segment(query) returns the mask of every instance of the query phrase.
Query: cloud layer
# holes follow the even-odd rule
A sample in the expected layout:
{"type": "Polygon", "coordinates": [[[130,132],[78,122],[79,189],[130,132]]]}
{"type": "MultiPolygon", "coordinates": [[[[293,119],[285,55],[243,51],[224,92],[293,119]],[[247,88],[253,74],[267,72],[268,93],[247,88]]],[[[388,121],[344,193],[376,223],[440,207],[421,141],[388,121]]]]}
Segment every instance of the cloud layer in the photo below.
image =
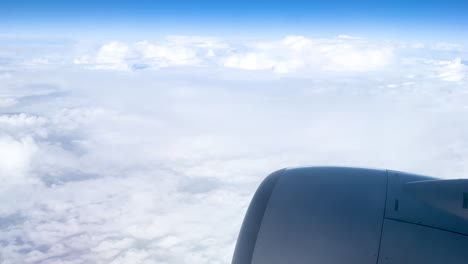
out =
{"type": "Polygon", "coordinates": [[[389,168],[448,178],[466,177],[468,160],[468,80],[467,53],[463,46],[442,42],[438,44],[382,42],[342,35],[332,38],[314,39],[301,36],[289,36],[275,40],[225,40],[217,38],[174,36],[158,41],[107,41],[103,43],[64,42],[28,44],[21,42],[14,47],[0,45],[0,182],[0,263],[229,263],[239,228],[250,198],[260,181],[271,171],[288,166],[317,165],[341,165],[389,168]]]}
{"type": "Polygon", "coordinates": [[[376,45],[364,39],[342,36],[330,39],[311,39],[301,36],[288,36],[280,40],[266,41],[233,45],[215,38],[187,37],[168,37],[165,42],[153,43],[143,41],[130,44],[115,41],[102,45],[98,51],[91,55],[85,55],[75,59],[74,63],[87,65],[89,69],[130,70],[155,69],[165,67],[188,65],[206,66],[210,65],[247,70],[272,70],[279,73],[288,73],[302,70],[349,71],[364,71],[377,70],[393,62],[393,47],[389,45],[376,45]]]}

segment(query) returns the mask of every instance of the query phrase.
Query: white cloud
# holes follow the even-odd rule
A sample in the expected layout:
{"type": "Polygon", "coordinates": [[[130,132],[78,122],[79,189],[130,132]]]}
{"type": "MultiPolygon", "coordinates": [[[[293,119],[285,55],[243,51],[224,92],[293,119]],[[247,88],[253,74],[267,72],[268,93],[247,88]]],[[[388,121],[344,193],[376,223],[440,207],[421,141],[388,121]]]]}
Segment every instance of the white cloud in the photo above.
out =
{"type": "Polygon", "coordinates": [[[280,40],[264,41],[251,44],[230,45],[217,39],[209,38],[176,36],[167,38],[165,42],[155,43],[143,41],[132,44],[113,42],[103,45],[95,56],[87,54],[74,59],[74,64],[86,64],[90,69],[123,70],[158,69],[162,67],[168,67],[189,65],[206,66],[216,66],[220,64],[226,67],[247,70],[271,70],[278,73],[292,73],[298,71],[351,71],[364,72],[378,70],[393,62],[393,47],[389,45],[378,45],[365,39],[348,36],[340,36],[330,39],[310,39],[303,36],[288,36],[280,40]]]}
{"type": "Polygon", "coordinates": [[[304,68],[308,70],[341,71],[353,71],[362,72],[378,70],[392,62],[393,54],[391,47],[378,47],[363,39],[346,36],[340,36],[334,39],[309,39],[302,36],[289,36],[279,41],[259,43],[253,50],[245,53],[231,55],[226,58],[224,65],[228,67],[250,70],[256,70],[271,69],[276,72],[283,73],[294,72],[300,69],[304,68]]]}
{"type": "Polygon", "coordinates": [[[346,36],[324,39],[290,36],[276,40],[248,41],[242,40],[230,41],[213,38],[176,36],[157,41],[134,42],[110,42],[67,55],[55,60],[39,52],[30,58],[11,60],[19,63],[41,57],[50,59],[47,68],[27,68],[13,63],[5,70],[9,77],[0,79],[0,148],[0,201],[11,201],[0,204],[0,254],[2,263],[226,263],[230,261],[237,233],[249,201],[258,184],[266,174],[280,167],[306,165],[344,165],[388,168],[449,178],[466,177],[468,171],[467,108],[467,71],[463,55],[422,48],[405,49],[399,45],[346,36]]]}
{"type": "Polygon", "coordinates": [[[97,65],[91,68],[98,69],[123,70],[127,70],[129,66],[125,63],[125,59],[129,57],[129,47],[122,43],[114,41],[101,47],[96,57],[95,62],[97,65]]]}
{"type": "Polygon", "coordinates": [[[212,37],[190,36],[170,36],[166,37],[166,41],[173,43],[177,45],[186,46],[190,46],[199,48],[220,49],[224,49],[229,48],[229,45],[228,45],[220,39],[212,37]]]}
{"type": "Polygon", "coordinates": [[[142,41],[130,44],[127,44],[115,41],[102,45],[97,54],[93,55],[88,54],[80,56],[74,59],[74,63],[88,65],[88,69],[103,70],[123,70],[121,71],[148,69],[158,69],[162,67],[166,67],[203,64],[208,59],[215,56],[217,51],[230,49],[228,45],[215,38],[180,36],[169,36],[163,41],[156,43],[152,43],[148,41],[142,41]]]}
{"type": "Polygon", "coordinates": [[[15,98],[3,97],[5,98],[0,98],[0,108],[5,107],[9,107],[14,105],[18,102],[17,101],[15,98]]]}
{"type": "Polygon", "coordinates": [[[439,61],[438,64],[442,66],[441,67],[439,77],[444,80],[453,82],[457,81],[461,81],[465,79],[468,73],[468,67],[465,65],[461,63],[461,58],[457,58],[452,61],[439,61]]]}
{"type": "Polygon", "coordinates": [[[263,70],[267,69],[285,73],[289,71],[291,67],[287,67],[290,62],[284,62],[276,61],[268,56],[267,54],[257,53],[253,52],[239,55],[233,55],[227,58],[224,63],[226,67],[243,69],[248,70],[263,70]]]}
{"type": "Polygon", "coordinates": [[[455,51],[463,49],[463,47],[461,44],[445,42],[440,42],[433,45],[433,49],[445,51],[455,51]]]}
{"type": "Polygon", "coordinates": [[[425,48],[425,44],[420,42],[415,42],[417,43],[413,43],[412,42],[411,47],[415,49],[420,49],[425,48]]]}
{"type": "Polygon", "coordinates": [[[18,184],[30,181],[28,173],[30,169],[31,161],[32,157],[37,150],[37,145],[31,137],[23,137],[16,139],[10,136],[2,135],[0,138],[0,180],[2,184],[0,192],[11,185],[18,184]]]}
{"type": "Polygon", "coordinates": [[[334,45],[322,45],[320,49],[329,64],[325,64],[324,68],[328,70],[347,71],[373,71],[378,70],[392,62],[393,56],[392,48],[388,47],[365,47],[358,45],[352,45],[340,43],[334,45]]]}
{"type": "Polygon", "coordinates": [[[197,53],[195,49],[187,47],[181,46],[160,46],[149,43],[146,41],[136,43],[136,47],[138,51],[142,54],[144,59],[154,60],[156,62],[163,65],[186,65],[193,64],[197,63],[197,53]]]}

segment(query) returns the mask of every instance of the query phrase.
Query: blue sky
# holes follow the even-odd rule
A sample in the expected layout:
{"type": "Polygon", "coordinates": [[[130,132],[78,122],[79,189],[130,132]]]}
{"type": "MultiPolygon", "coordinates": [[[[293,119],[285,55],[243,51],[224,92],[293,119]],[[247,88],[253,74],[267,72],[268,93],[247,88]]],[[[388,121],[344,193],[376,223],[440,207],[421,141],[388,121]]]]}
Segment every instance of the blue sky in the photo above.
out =
{"type": "Polygon", "coordinates": [[[443,37],[448,40],[466,41],[465,33],[468,26],[468,19],[466,15],[468,8],[468,2],[455,0],[443,1],[439,0],[421,1],[345,1],[341,0],[325,1],[192,1],[30,1],[16,1],[9,0],[1,2],[0,19],[3,25],[0,29],[4,34],[33,34],[39,31],[43,34],[58,35],[75,34],[93,36],[106,35],[155,33],[163,35],[168,33],[228,36],[250,36],[306,33],[311,36],[318,35],[348,34],[382,38],[411,38],[422,40],[430,40],[443,37]]]}

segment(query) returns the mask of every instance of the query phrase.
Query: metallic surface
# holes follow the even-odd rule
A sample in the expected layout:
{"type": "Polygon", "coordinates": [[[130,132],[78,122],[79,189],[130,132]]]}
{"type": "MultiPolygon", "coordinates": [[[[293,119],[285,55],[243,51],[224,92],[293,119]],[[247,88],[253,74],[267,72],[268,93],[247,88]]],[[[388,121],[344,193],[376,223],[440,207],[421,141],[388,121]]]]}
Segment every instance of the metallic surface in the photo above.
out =
{"type": "Polygon", "coordinates": [[[400,172],[383,170],[339,167],[308,167],[281,170],[271,174],[259,187],[248,209],[238,240],[232,264],[319,263],[324,264],[357,263],[361,264],[394,263],[430,264],[441,263],[468,263],[468,210],[468,180],[440,180],[430,177],[400,172]]]}
{"type": "Polygon", "coordinates": [[[384,225],[384,230],[382,238],[381,252],[378,264],[464,264],[468,263],[468,236],[458,234],[428,227],[386,219],[384,225]]]}
{"type": "Polygon", "coordinates": [[[262,182],[254,196],[247,212],[237,242],[235,251],[236,253],[233,258],[233,263],[250,263],[252,258],[258,233],[264,214],[267,205],[274,187],[279,177],[283,172],[285,170],[280,170],[271,174],[262,182]]]}
{"type": "Polygon", "coordinates": [[[463,193],[462,188],[468,189],[468,180],[440,180],[438,181],[434,178],[413,175],[399,172],[389,171],[388,175],[389,179],[388,193],[386,211],[386,218],[397,220],[443,229],[450,231],[468,234],[468,210],[463,210],[462,205],[463,193]],[[399,206],[398,210],[395,210],[395,202],[398,200],[399,206]],[[466,215],[463,218],[462,214],[466,215]]]}

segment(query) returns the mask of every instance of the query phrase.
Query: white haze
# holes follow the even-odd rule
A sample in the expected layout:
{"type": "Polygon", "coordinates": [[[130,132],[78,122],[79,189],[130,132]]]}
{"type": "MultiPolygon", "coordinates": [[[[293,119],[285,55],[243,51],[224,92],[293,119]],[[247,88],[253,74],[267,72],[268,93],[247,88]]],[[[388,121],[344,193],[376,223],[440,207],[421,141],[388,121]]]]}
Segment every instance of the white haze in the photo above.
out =
{"type": "Polygon", "coordinates": [[[39,263],[43,264],[62,263],[188,263],[192,264],[229,263],[239,228],[249,201],[260,181],[270,172],[283,167],[311,165],[337,165],[388,168],[447,178],[462,178],[468,176],[468,83],[467,48],[455,43],[420,43],[382,42],[342,35],[334,38],[312,39],[300,36],[290,36],[276,40],[225,40],[217,38],[174,36],[152,42],[143,40],[135,43],[108,41],[102,43],[8,38],[0,46],[0,264],[39,263]]]}

